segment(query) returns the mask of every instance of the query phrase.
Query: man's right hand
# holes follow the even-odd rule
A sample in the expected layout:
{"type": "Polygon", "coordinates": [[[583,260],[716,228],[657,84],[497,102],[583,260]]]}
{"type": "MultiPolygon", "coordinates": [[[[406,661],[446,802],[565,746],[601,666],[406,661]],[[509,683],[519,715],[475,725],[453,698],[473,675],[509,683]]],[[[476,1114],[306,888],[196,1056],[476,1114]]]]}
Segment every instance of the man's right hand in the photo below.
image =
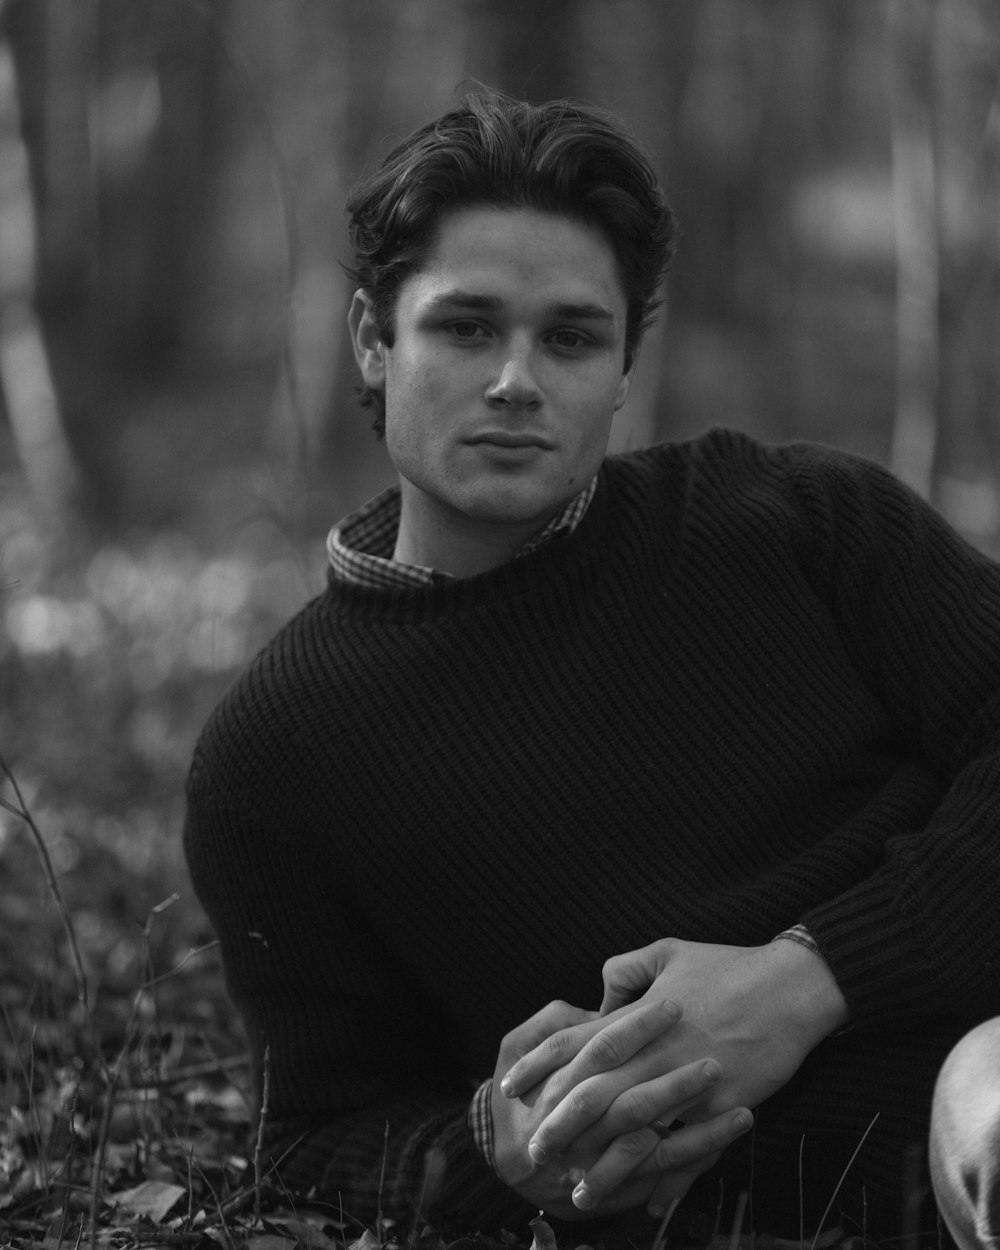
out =
{"type": "MultiPolygon", "coordinates": [[[[663,999],[641,1006],[615,1022],[562,1002],[553,1002],[503,1039],[494,1076],[492,1106],[496,1166],[504,1182],[532,1203],[558,1218],[576,1220],[631,1210],[647,1203],[664,1169],[696,1174],[712,1165],[720,1152],[738,1135],[731,1112],[684,1128],[665,1140],[650,1126],[653,1120],[668,1125],[703,1097],[720,1076],[719,1065],[712,1059],[700,1059],[638,1085],[621,1094],[605,1112],[562,1153],[550,1159],[534,1160],[528,1149],[537,1128],[574,1087],[566,1067],[588,1040],[602,1051],[606,1068],[616,1068],[677,1024],[681,1014],[676,1004],[663,999]],[[517,1059],[548,1039],[567,1039],[574,1049],[559,1056],[560,1066],[520,1097],[508,1098],[500,1091],[500,1080],[517,1059]],[[573,1190],[596,1161],[601,1158],[604,1197],[595,1209],[581,1209],[572,1201],[573,1190]],[[590,1023],[593,1030],[567,1028],[590,1023]]],[[[587,1099],[587,1088],[580,1086],[579,1098],[587,1099]]]]}

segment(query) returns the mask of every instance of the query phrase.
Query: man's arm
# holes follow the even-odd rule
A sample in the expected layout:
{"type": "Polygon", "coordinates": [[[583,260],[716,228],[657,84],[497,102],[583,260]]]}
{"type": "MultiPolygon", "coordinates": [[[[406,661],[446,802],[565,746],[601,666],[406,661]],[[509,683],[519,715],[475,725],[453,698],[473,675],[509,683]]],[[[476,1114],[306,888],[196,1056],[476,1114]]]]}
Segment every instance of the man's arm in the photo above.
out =
{"type": "Polygon", "coordinates": [[[467,1118],[474,1087],[450,1055],[447,1026],[436,1005],[423,1001],[379,950],[353,900],[340,891],[327,863],[312,862],[307,845],[232,800],[218,801],[206,776],[196,766],[190,786],[185,844],[192,880],[221,943],[228,989],[245,1025],[260,1092],[266,1063],[269,1095],[263,1134],[273,1178],[295,1193],[311,1192],[343,1209],[345,1215],[370,1226],[379,1211],[400,1221],[440,1213],[452,1229],[522,1227],[537,1211],[506,1186],[482,1158],[467,1118]]]}
{"type": "MultiPolygon", "coordinates": [[[[706,1104],[730,1094],[754,1105],[786,1081],[817,1042],[850,1019],[860,1028],[880,1028],[947,1015],[970,1016],[1000,1007],[990,966],[999,936],[991,883],[1000,803],[1000,567],[965,545],[935,513],[887,474],[865,463],[797,448],[772,452],[775,467],[792,487],[799,518],[788,529],[811,593],[827,603],[839,640],[868,689],[876,693],[896,728],[896,749],[933,768],[951,786],[923,827],[894,827],[892,809],[871,813],[885,825],[885,854],[854,887],[815,904],[800,917],[817,944],[816,953],[788,941],[732,952],[719,963],[719,948],[676,944],[648,992],[675,996],[685,1009],[685,1025],[708,1028],[711,1048],[726,1065],[727,1077],[706,1104]]],[[[680,1028],[657,1056],[661,1063],[685,1058],[685,1028],[680,1028]]],[[[611,964],[612,977],[629,965],[644,976],[651,970],[633,956],[611,964]]],[[[611,1098],[619,1086],[606,1075],[593,1077],[611,1098]]],[[[635,1061],[633,1079],[642,1079],[644,1059],[635,1061]]],[[[516,1073],[515,1089],[536,1073],[516,1073]]],[[[921,784],[920,766],[914,765],[914,787],[921,784]]],[[[576,1071],[588,1072],[583,1051],[576,1071]]]]}
{"type": "Polygon", "coordinates": [[[841,646],[864,684],[881,701],[896,733],[888,749],[902,750],[914,761],[912,787],[920,794],[919,769],[929,766],[947,789],[926,805],[926,821],[902,823],[890,807],[872,804],[872,815],[887,831],[883,854],[852,888],[817,902],[800,915],[844,994],[856,1027],[883,1029],[936,1017],[977,1017],[997,995],[1000,984],[991,970],[1000,930],[993,894],[1000,792],[1000,565],[965,543],[933,509],[881,468],[847,457],[834,457],[818,471],[810,450],[793,446],[774,453],[794,488],[805,527],[803,568],[812,589],[828,607],[841,646]]]}

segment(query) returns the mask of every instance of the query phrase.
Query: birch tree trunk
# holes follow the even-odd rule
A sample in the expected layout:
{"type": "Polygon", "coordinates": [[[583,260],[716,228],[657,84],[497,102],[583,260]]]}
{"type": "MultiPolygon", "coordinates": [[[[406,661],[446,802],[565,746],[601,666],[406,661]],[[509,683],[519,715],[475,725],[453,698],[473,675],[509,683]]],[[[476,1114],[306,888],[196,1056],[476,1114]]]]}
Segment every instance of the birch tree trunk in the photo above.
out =
{"type": "Polygon", "coordinates": [[[5,0],[0,0],[0,389],[20,464],[46,524],[62,532],[69,532],[70,515],[81,483],[78,470],[65,433],[42,332],[35,309],[36,269],[36,224],[27,153],[21,133],[17,86],[17,70],[10,44],[2,34],[5,0]]]}
{"type": "Polygon", "coordinates": [[[939,306],[940,291],[937,181],[930,103],[933,81],[930,69],[932,7],[928,0],[889,0],[892,179],[896,237],[897,397],[889,464],[893,472],[928,499],[932,494],[938,427],[938,398],[940,363],[939,306]]]}

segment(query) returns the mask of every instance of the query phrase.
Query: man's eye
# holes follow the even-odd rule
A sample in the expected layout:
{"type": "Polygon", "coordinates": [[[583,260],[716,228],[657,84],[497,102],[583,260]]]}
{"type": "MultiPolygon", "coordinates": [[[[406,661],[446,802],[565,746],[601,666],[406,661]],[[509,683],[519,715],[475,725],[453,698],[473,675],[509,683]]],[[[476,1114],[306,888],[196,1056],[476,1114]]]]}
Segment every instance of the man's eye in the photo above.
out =
{"type": "Polygon", "coordinates": [[[459,321],[450,323],[447,328],[454,336],[461,339],[470,340],[483,336],[485,332],[482,326],[473,321],[459,321]]]}
{"type": "Polygon", "coordinates": [[[575,330],[566,329],[557,331],[550,336],[550,340],[556,347],[569,350],[579,349],[587,344],[587,337],[575,330]]]}

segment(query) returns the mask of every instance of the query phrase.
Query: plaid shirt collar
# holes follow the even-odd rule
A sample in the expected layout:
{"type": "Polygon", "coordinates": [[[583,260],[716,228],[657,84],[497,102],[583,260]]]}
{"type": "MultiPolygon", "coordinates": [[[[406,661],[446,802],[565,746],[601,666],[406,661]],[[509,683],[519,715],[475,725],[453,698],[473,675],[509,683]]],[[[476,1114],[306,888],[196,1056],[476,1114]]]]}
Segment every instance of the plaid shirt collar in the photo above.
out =
{"type": "MultiPolygon", "coordinates": [[[[454,579],[450,574],[424,567],[398,562],[392,559],[400,517],[400,494],[398,486],[393,485],[344,519],[330,531],[327,542],[327,552],[333,577],[342,583],[374,589],[397,589],[433,586],[454,579]]],[[[515,558],[521,558],[554,540],[570,535],[580,523],[594,495],[597,479],[596,475],[584,489],[564,506],[550,521],[517,552],[515,558]]]]}

